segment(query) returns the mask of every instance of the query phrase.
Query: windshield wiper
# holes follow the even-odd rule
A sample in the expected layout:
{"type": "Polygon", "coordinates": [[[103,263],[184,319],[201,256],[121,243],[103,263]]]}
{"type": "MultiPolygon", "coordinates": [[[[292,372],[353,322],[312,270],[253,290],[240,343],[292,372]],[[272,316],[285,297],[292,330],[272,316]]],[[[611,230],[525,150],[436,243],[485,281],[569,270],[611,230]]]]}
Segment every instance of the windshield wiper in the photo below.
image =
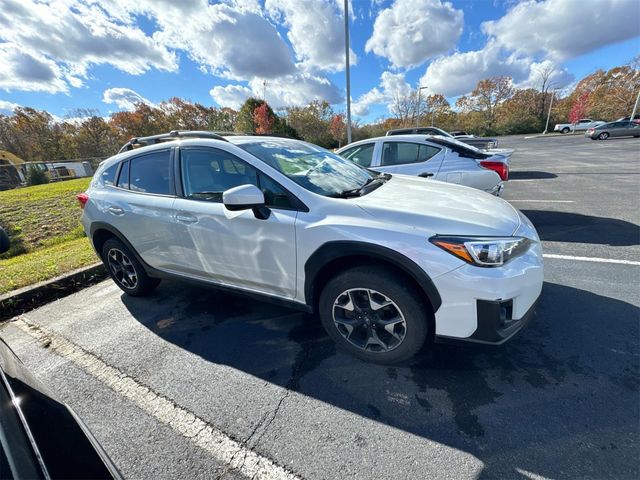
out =
{"type": "Polygon", "coordinates": [[[328,196],[338,198],[348,198],[360,196],[364,195],[377,188],[383,184],[391,178],[391,174],[385,173],[387,174],[381,174],[376,177],[372,177],[367,180],[363,185],[357,188],[345,190],[341,192],[334,194],[328,196]]]}

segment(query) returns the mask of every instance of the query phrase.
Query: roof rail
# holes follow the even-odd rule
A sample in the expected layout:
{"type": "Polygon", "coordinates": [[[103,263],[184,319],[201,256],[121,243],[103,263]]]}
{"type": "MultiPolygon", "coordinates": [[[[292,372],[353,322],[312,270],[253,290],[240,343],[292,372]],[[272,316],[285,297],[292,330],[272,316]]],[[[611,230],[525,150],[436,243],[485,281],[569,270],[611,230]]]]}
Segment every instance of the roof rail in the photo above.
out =
{"type": "Polygon", "coordinates": [[[139,147],[151,145],[162,142],[175,140],[181,138],[207,138],[225,141],[228,141],[222,135],[208,131],[173,130],[168,133],[144,137],[135,137],[131,139],[117,152],[120,153],[139,147]]]}

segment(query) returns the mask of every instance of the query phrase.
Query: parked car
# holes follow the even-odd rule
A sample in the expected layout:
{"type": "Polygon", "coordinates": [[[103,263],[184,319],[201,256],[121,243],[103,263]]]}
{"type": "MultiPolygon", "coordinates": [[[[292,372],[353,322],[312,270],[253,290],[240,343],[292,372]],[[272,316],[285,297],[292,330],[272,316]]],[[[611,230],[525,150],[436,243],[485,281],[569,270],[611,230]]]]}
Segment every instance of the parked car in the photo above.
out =
{"type": "Polygon", "coordinates": [[[585,132],[585,136],[590,138],[593,140],[605,140],[610,137],[622,137],[627,136],[640,137],[640,123],[633,121],[625,120],[627,121],[617,121],[608,123],[589,129],[585,132]]]}
{"type": "Polygon", "coordinates": [[[604,121],[596,121],[589,119],[581,119],[576,122],[572,123],[564,123],[556,124],[553,130],[565,134],[572,132],[583,131],[592,128],[594,128],[605,123],[604,121]]]}
{"type": "MultiPolygon", "coordinates": [[[[416,127],[412,128],[403,128],[390,130],[386,132],[386,136],[399,135],[416,134],[437,135],[450,138],[455,138],[453,135],[437,127],[416,127]]],[[[498,140],[494,138],[490,138],[470,136],[465,136],[458,138],[459,141],[483,150],[495,149],[498,144],[498,140]]]]}
{"type": "Polygon", "coordinates": [[[509,168],[507,158],[500,155],[492,155],[453,139],[440,136],[409,135],[372,138],[356,142],[339,149],[336,153],[359,165],[376,171],[417,176],[473,187],[500,196],[504,188],[504,182],[508,180],[509,168]]]}
{"type": "Polygon", "coordinates": [[[6,343],[0,338],[0,402],[1,406],[0,425],[0,477],[12,479],[118,479],[122,478],[117,469],[87,428],[70,408],[56,399],[46,388],[29,373],[24,365],[6,343]]]}
{"type": "Polygon", "coordinates": [[[0,254],[4,253],[8,251],[10,247],[10,241],[8,236],[4,229],[0,226],[0,254]]]}
{"type": "Polygon", "coordinates": [[[461,137],[474,137],[474,135],[471,135],[469,134],[465,131],[457,130],[459,131],[453,131],[449,132],[450,135],[456,138],[461,137]]]}
{"type": "MultiPolygon", "coordinates": [[[[640,123],[640,114],[635,114],[633,118],[633,121],[637,123],[640,123]]],[[[616,120],[617,121],[627,121],[631,120],[631,117],[629,116],[625,117],[623,117],[616,120]]]]}
{"type": "Polygon", "coordinates": [[[164,277],[180,278],[254,295],[318,314],[327,333],[343,349],[364,360],[388,364],[408,359],[421,349],[427,338],[451,338],[498,344],[510,338],[531,319],[542,287],[543,273],[541,242],[531,222],[508,202],[471,188],[402,175],[382,174],[368,170],[315,145],[292,139],[251,136],[222,137],[208,132],[174,132],[130,141],[119,154],[101,163],[86,193],[78,195],[84,229],[117,285],[128,295],[148,295],[164,277]]]}

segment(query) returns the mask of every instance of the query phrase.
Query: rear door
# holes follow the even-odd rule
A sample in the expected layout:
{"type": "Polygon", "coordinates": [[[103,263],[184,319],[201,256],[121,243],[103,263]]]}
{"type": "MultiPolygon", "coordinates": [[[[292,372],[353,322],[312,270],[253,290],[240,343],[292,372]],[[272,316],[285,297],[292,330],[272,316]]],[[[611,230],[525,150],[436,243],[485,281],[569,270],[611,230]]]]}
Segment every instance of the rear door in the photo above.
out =
{"type": "Polygon", "coordinates": [[[172,242],[171,238],[173,218],[173,206],[175,199],[172,162],[172,150],[167,148],[138,155],[121,162],[115,185],[109,186],[109,191],[104,200],[104,207],[110,223],[124,235],[146,263],[153,267],[161,269],[171,268],[175,261],[172,252],[172,242]]]}
{"type": "Polygon", "coordinates": [[[177,272],[195,276],[221,284],[291,298],[295,297],[296,277],[296,254],[295,223],[298,211],[294,197],[275,181],[245,161],[225,150],[211,147],[190,147],[180,149],[180,188],[183,194],[174,202],[175,226],[177,272]],[[245,184],[255,185],[265,193],[266,206],[271,210],[268,219],[257,219],[252,210],[228,211],[222,203],[222,195],[225,190],[245,184]]]}
{"type": "Polygon", "coordinates": [[[379,167],[372,168],[375,170],[392,173],[433,178],[437,176],[443,161],[445,149],[440,147],[424,143],[402,141],[382,141],[379,167]]]}

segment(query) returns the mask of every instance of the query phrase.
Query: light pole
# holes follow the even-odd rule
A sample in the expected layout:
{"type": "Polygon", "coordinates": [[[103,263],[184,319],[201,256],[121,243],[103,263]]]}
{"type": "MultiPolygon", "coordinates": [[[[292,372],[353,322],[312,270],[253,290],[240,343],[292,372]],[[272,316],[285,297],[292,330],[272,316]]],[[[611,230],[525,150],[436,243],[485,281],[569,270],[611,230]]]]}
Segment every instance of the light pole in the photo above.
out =
{"type": "Polygon", "coordinates": [[[344,13],[345,35],[345,52],[346,74],[346,90],[347,112],[347,144],[350,144],[352,139],[351,130],[351,110],[350,87],[350,66],[349,25],[349,17],[348,0],[344,0],[344,13]]]}
{"type": "Polygon", "coordinates": [[[635,116],[640,100],[640,91],[639,89],[638,95],[636,99],[632,113],[630,119],[632,121],[634,120],[635,116]]]}
{"type": "Polygon", "coordinates": [[[543,134],[547,134],[548,132],[548,128],[553,101],[555,93],[555,90],[552,90],[552,94],[549,107],[546,123],[544,132],[543,133],[543,134]]]}
{"type": "Polygon", "coordinates": [[[419,125],[420,111],[421,95],[421,91],[422,89],[426,89],[429,87],[425,86],[420,86],[418,89],[417,101],[416,116],[416,127],[420,126],[419,125]]]}

